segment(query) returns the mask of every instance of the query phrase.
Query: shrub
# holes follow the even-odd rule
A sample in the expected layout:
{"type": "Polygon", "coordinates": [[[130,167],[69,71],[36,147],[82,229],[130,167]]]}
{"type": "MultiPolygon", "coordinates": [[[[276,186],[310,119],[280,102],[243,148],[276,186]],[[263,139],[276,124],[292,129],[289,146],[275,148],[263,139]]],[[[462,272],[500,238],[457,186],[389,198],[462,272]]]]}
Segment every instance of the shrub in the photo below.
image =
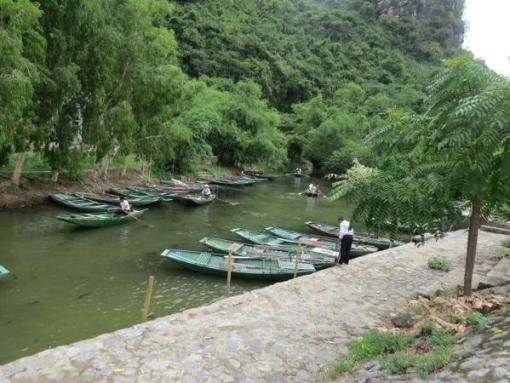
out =
{"type": "Polygon", "coordinates": [[[475,330],[479,331],[485,328],[486,324],[487,326],[488,319],[487,317],[480,313],[470,313],[466,315],[466,320],[475,330]]]}
{"type": "Polygon", "coordinates": [[[442,270],[440,271],[448,272],[450,271],[450,267],[448,263],[444,257],[438,256],[433,256],[435,257],[431,257],[428,261],[428,267],[431,269],[442,270]]]}

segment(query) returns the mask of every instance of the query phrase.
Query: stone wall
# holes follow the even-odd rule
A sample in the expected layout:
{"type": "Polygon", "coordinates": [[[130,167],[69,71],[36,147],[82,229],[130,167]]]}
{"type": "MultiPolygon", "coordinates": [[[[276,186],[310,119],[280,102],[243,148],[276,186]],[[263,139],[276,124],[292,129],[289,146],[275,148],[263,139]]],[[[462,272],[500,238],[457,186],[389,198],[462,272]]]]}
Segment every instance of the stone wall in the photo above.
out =
{"type": "MultiPolygon", "coordinates": [[[[0,382],[248,382],[286,382],[309,381],[315,377],[323,366],[330,363],[347,350],[347,343],[367,330],[375,328],[386,317],[397,310],[410,298],[462,282],[467,235],[465,231],[458,231],[437,242],[433,240],[418,248],[410,244],[362,257],[345,266],[339,266],[310,275],[226,299],[207,306],[197,308],[87,340],[45,351],[0,367],[0,382]],[[433,255],[442,255],[449,261],[452,270],[448,273],[427,268],[427,260],[433,255]]],[[[479,248],[476,270],[476,279],[483,279],[496,261],[494,257],[505,236],[480,231],[479,248]]]]}

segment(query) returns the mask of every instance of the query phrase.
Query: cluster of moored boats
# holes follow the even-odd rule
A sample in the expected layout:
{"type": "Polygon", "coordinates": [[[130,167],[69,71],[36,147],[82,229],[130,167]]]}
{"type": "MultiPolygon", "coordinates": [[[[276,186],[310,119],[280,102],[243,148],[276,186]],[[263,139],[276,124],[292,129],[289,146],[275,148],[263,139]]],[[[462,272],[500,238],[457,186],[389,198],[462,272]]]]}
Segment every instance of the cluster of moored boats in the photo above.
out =
{"type": "MultiPolygon", "coordinates": [[[[246,242],[240,242],[217,238],[205,237],[198,241],[213,251],[195,251],[176,249],[165,249],[160,255],[188,269],[214,275],[227,275],[228,269],[229,255],[231,259],[231,272],[233,277],[273,281],[289,279],[296,275],[308,274],[335,265],[339,253],[338,246],[338,227],[310,221],[305,223],[310,228],[329,236],[324,236],[302,233],[277,227],[265,227],[266,232],[259,232],[241,228],[237,228],[230,230],[246,242]]],[[[403,243],[385,238],[374,237],[367,234],[356,234],[351,253],[352,258],[375,252],[393,246],[401,245],[403,243]]]]}
{"type": "Polygon", "coordinates": [[[159,185],[147,187],[139,187],[111,188],[110,193],[100,193],[84,192],[68,194],[54,194],[50,196],[52,200],[64,206],[82,213],[60,215],[55,218],[59,220],[85,227],[102,227],[115,225],[138,220],[141,215],[148,210],[147,206],[165,202],[178,201],[184,204],[198,206],[212,203],[216,198],[216,194],[203,195],[202,191],[205,186],[211,184],[213,190],[216,185],[241,187],[270,179],[274,176],[252,176],[245,175],[241,176],[210,177],[199,181],[162,180],[159,185]],[[131,206],[138,209],[126,214],[120,212],[120,197],[126,198],[131,206]]]}

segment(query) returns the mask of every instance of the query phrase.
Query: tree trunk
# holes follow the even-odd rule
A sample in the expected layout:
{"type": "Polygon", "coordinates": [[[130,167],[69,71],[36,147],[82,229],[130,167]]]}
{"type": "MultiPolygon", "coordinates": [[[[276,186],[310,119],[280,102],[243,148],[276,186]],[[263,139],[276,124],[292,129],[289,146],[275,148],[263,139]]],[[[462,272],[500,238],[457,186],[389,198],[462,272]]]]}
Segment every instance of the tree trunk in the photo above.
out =
{"type": "Polygon", "coordinates": [[[101,176],[102,180],[105,181],[108,179],[109,167],[111,160],[110,154],[109,156],[108,154],[104,160],[104,164],[101,173],[102,173],[101,176]]]}
{"type": "Polygon", "coordinates": [[[12,177],[11,181],[14,186],[19,187],[21,177],[25,160],[26,156],[26,152],[20,152],[18,155],[16,164],[12,177]]]}
{"type": "Polygon", "coordinates": [[[478,233],[480,225],[481,213],[481,201],[476,200],[472,202],[472,212],[471,212],[467,247],[467,251],[465,268],[464,285],[464,295],[469,297],[472,293],[472,280],[475,262],[476,253],[477,249],[478,233]]]}
{"type": "Polygon", "coordinates": [[[121,171],[120,177],[123,178],[125,177],[127,173],[128,165],[126,164],[124,164],[121,171]]]}

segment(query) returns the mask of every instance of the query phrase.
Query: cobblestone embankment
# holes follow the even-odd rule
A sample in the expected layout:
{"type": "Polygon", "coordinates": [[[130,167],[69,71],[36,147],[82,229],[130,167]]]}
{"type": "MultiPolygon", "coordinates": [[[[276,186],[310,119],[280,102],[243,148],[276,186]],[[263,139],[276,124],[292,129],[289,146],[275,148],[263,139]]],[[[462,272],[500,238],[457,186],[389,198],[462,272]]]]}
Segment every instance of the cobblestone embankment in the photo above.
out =
{"type": "MultiPolygon", "coordinates": [[[[220,301],[210,305],[190,310],[87,340],[45,351],[0,367],[0,382],[193,382],[287,382],[310,381],[322,367],[336,359],[339,353],[346,353],[349,340],[377,326],[383,318],[398,310],[406,301],[420,293],[426,294],[438,289],[462,283],[467,232],[458,231],[437,242],[429,241],[426,246],[418,248],[411,244],[366,256],[353,262],[347,267],[337,267],[220,301]],[[453,269],[448,273],[428,269],[427,264],[428,257],[442,254],[450,263],[453,269]]],[[[480,231],[476,278],[482,279],[496,262],[494,256],[505,236],[480,231]]]]}

